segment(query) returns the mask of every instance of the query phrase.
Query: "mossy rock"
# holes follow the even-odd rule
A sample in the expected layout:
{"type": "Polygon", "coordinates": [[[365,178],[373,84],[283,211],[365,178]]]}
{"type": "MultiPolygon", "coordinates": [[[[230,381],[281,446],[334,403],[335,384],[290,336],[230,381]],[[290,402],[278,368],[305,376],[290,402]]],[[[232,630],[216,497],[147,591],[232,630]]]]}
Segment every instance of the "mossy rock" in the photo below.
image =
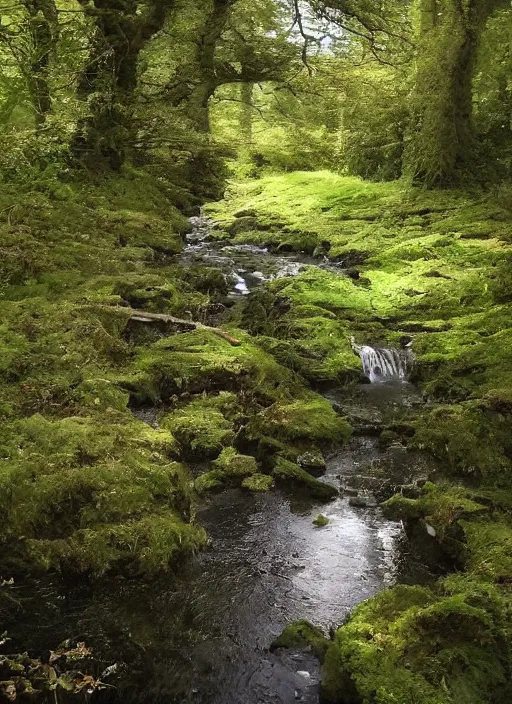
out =
{"type": "Polygon", "coordinates": [[[256,439],[262,436],[269,436],[285,442],[301,441],[321,441],[341,444],[347,440],[350,435],[351,429],[345,420],[337,416],[329,402],[318,396],[312,394],[305,398],[296,400],[290,403],[278,402],[267,408],[251,419],[247,427],[248,435],[256,439]]]}
{"type": "Polygon", "coordinates": [[[446,470],[454,475],[467,476],[489,482],[509,485],[512,466],[511,456],[512,450],[512,438],[509,430],[512,414],[507,402],[504,404],[497,399],[509,398],[505,388],[498,396],[486,396],[488,401],[466,403],[439,407],[422,415],[416,423],[416,432],[412,444],[416,448],[429,450],[432,454],[445,462],[446,470]],[[495,410],[491,408],[494,402],[495,410]]]}
{"type": "Polygon", "coordinates": [[[17,564],[30,568],[92,573],[97,576],[112,570],[124,570],[137,573],[165,570],[178,555],[198,548],[205,539],[201,529],[188,524],[192,515],[192,498],[190,477],[186,467],[170,459],[177,452],[172,435],[162,430],[156,430],[113,409],[94,416],[48,420],[39,414],[3,427],[1,437],[3,459],[0,463],[0,482],[3,498],[4,538],[0,543],[2,561],[16,560],[17,564]],[[153,557],[146,554],[150,544],[156,552],[153,557]],[[165,564],[164,553],[170,562],[165,564]]]}
{"type": "Polygon", "coordinates": [[[484,701],[506,701],[500,697],[511,692],[507,674],[510,660],[503,630],[509,627],[509,619],[503,598],[495,588],[480,585],[463,578],[446,580],[444,592],[437,592],[421,587],[396,586],[357,606],[347,624],[338,629],[333,643],[329,645],[323,665],[322,700],[329,703],[348,702],[402,702],[405,693],[414,704],[450,704],[461,701],[477,704],[484,701]]]}
{"type": "Polygon", "coordinates": [[[329,645],[329,640],[324,636],[323,632],[308,621],[304,620],[300,620],[289,624],[285,627],[283,631],[270,645],[270,651],[272,652],[280,648],[293,649],[309,649],[322,661],[329,645]]]}
{"type": "Polygon", "coordinates": [[[242,488],[255,492],[263,492],[267,491],[271,489],[273,485],[273,479],[271,476],[257,473],[243,479],[242,484],[241,483],[242,488]]]}
{"type": "Polygon", "coordinates": [[[212,467],[221,474],[226,481],[238,482],[245,478],[257,473],[257,464],[255,458],[251,456],[239,454],[234,448],[230,447],[224,449],[218,458],[212,463],[212,467]]]}
{"type": "Polygon", "coordinates": [[[204,492],[221,490],[224,486],[223,478],[220,472],[214,470],[204,473],[197,477],[194,483],[195,490],[199,493],[204,493],[204,492]]]}
{"type": "Polygon", "coordinates": [[[329,523],[329,519],[325,516],[323,514],[319,514],[313,521],[313,524],[317,527],[324,527],[328,525],[329,523]]]}
{"type": "Polygon", "coordinates": [[[326,472],[326,462],[321,452],[317,450],[310,450],[297,457],[297,464],[314,476],[320,476],[326,472]]]}
{"type": "Polygon", "coordinates": [[[264,491],[270,488],[272,484],[272,478],[258,473],[257,463],[254,457],[240,454],[233,447],[226,447],[212,464],[212,469],[208,472],[201,475],[195,480],[195,488],[199,493],[218,490],[229,487],[242,487],[256,491],[264,491]]]}
{"type": "Polygon", "coordinates": [[[234,440],[235,435],[233,425],[211,401],[200,398],[194,400],[182,409],[178,410],[164,418],[161,423],[162,427],[171,431],[181,447],[181,451],[185,457],[192,457],[198,459],[211,459],[219,455],[223,448],[230,445],[234,440]]]}
{"type": "Polygon", "coordinates": [[[273,475],[276,480],[285,484],[298,486],[306,488],[310,495],[315,498],[322,501],[328,501],[338,495],[337,489],[314,478],[297,464],[278,456],[274,466],[273,475]]]}

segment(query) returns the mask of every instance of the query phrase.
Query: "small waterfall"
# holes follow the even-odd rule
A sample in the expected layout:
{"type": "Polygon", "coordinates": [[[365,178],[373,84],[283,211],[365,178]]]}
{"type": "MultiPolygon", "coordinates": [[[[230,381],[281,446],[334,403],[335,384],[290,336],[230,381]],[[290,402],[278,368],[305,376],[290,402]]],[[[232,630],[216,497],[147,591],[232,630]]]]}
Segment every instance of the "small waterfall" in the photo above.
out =
{"type": "Polygon", "coordinates": [[[371,383],[376,383],[394,380],[407,380],[412,369],[414,358],[412,351],[408,348],[403,349],[385,348],[375,348],[365,345],[357,345],[352,338],[352,346],[354,350],[360,357],[365,375],[369,379],[371,383]]]}

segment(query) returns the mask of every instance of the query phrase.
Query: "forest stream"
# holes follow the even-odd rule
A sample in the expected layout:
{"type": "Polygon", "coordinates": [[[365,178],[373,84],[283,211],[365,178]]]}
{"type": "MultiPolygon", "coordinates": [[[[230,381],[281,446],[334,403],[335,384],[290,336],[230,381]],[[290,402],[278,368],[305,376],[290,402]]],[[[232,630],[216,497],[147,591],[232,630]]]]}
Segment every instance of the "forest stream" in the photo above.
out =
{"type": "MultiPolygon", "coordinates": [[[[216,494],[200,509],[198,517],[210,537],[210,548],[179,568],[177,574],[148,583],[129,580],[116,580],[91,589],[87,587],[26,586],[12,593],[24,603],[25,615],[9,630],[13,645],[40,653],[50,643],[59,642],[70,635],[91,645],[104,664],[115,665],[117,691],[122,702],[227,704],[318,703],[320,674],[319,663],[310,652],[269,648],[288,622],[304,618],[327,632],[341,624],[356,604],[399,580],[412,583],[428,579],[428,569],[411,561],[401,523],[385,520],[374,497],[384,479],[368,471],[382,463],[395,468],[401,483],[421,474],[421,460],[392,446],[381,452],[373,429],[385,419],[412,412],[421,402],[413,386],[404,381],[364,384],[349,391],[332,387],[323,394],[341,411],[359,419],[358,433],[343,447],[328,453],[324,480],[339,488],[340,496],[326,504],[315,503],[305,495],[275,491],[253,494],[234,489],[216,494]],[[330,521],[325,527],[315,527],[312,520],[321,513],[330,521]]],[[[233,287],[230,297],[239,300],[256,286],[273,277],[292,276],[311,261],[271,253],[251,245],[237,246],[209,240],[211,222],[197,217],[181,261],[206,262],[222,268],[233,287]]],[[[156,425],[155,408],[133,409],[140,420],[156,425]]]]}

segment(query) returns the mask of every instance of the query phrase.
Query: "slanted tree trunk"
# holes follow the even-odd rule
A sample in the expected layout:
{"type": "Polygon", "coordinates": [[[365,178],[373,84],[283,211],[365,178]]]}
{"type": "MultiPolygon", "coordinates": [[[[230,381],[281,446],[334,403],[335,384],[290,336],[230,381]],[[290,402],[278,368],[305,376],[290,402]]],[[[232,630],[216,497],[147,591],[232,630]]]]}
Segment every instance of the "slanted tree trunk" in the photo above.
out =
{"type": "Polygon", "coordinates": [[[54,0],[22,0],[29,17],[29,33],[31,41],[31,58],[26,75],[29,91],[34,112],[34,118],[37,129],[41,128],[52,108],[52,102],[49,81],[49,72],[51,56],[55,48],[58,32],[58,14],[54,0]]]}
{"type": "Polygon", "coordinates": [[[412,117],[404,163],[408,172],[415,181],[429,187],[445,187],[457,184],[473,170],[476,157],[476,141],[473,124],[472,84],[480,38],[488,17],[506,0],[420,0],[420,48],[414,87],[411,99],[412,117]]]}
{"type": "Polygon", "coordinates": [[[166,20],[175,5],[175,0],[152,0],[148,3],[146,12],[141,11],[141,0],[78,0],[87,15],[93,19],[95,31],[91,46],[89,59],[78,83],[78,94],[87,104],[89,114],[79,122],[72,144],[72,152],[79,161],[97,165],[103,163],[116,170],[122,166],[126,156],[126,147],[132,139],[132,107],[134,91],[137,85],[137,67],[140,53],[148,41],[163,28],[166,20]]]}

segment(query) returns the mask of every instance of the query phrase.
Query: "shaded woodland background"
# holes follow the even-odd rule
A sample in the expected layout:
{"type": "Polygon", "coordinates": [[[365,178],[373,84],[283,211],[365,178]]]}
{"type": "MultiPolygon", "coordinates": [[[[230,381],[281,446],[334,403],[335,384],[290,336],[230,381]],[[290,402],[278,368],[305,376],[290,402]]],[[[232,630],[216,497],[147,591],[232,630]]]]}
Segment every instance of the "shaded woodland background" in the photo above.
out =
{"type": "Polygon", "coordinates": [[[5,0],[0,8],[0,110],[1,170],[4,179],[27,183],[37,179],[42,187],[55,188],[55,177],[69,178],[70,169],[84,169],[91,173],[120,169],[125,161],[173,172],[177,186],[193,182],[198,199],[221,194],[224,157],[236,160],[237,174],[256,175],[262,171],[328,168],[380,181],[404,177],[427,186],[452,186],[464,183],[492,184],[509,177],[512,156],[511,9],[506,0],[352,0],[299,2],[295,0],[197,0],[5,0]]]}

